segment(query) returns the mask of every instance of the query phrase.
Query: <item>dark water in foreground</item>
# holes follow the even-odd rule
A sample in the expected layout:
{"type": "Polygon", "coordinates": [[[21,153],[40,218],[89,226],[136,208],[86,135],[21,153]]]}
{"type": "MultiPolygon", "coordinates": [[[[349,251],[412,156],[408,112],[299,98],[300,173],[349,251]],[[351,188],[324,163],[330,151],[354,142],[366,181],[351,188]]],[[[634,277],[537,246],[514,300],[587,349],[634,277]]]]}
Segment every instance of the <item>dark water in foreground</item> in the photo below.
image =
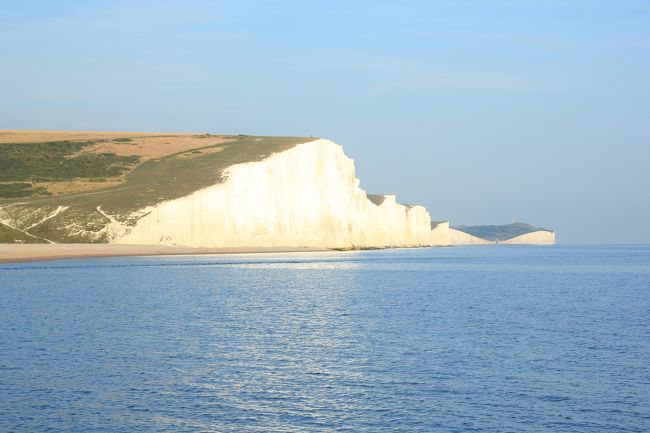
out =
{"type": "Polygon", "coordinates": [[[0,431],[108,431],[112,432],[155,431],[310,431],[391,432],[397,431],[630,432],[650,431],[650,247],[483,247],[472,247],[343,253],[102,259],[0,265],[0,431]]]}

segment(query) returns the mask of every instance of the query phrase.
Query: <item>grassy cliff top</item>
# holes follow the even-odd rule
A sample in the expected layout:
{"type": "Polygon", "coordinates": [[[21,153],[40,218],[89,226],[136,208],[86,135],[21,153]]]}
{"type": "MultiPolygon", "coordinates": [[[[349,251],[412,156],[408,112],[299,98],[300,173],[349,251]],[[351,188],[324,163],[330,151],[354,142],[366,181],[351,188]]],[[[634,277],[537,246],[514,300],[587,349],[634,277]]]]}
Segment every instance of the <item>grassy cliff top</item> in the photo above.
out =
{"type": "Polygon", "coordinates": [[[491,241],[504,241],[528,233],[539,231],[552,231],[544,228],[539,228],[529,224],[519,222],[503,225],[488,225],[466,226],[468,225],[453,226],[452,228],[469,234],[479,238],[491,241]]]}
{"type": "Polygon", "coordinates": [[[102,207],[119,211],[138,208],[163,200],[177,198],[220,181],[223,170],[231,165],[260,160],[314,138],[302,137],[261,137],[241,135],[236,136],[205,134],[153,134],[141,133],[0,131],[0,205],[19,201],[23,203],[46,203],[53,201],[62,205],[81,205],[87,202],[101,202],[102,207]]]}

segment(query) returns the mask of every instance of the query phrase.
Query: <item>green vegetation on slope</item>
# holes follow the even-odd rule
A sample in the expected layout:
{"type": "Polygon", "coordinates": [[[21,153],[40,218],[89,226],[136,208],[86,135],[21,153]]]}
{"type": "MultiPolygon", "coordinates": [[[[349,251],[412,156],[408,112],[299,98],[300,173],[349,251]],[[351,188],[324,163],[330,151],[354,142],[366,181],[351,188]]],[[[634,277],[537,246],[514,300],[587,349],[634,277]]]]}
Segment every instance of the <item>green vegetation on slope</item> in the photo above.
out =
{"type": "Polygon", "coordinates": [[[550,231],[550,230],[533,226],[529,224],[521,223],[511,223],[513,224],[501,225],[492,225],[470,226],[463,225],[451,227],[457,230],[464,232],[479,238],[491,241],[504,241],[528,233],[539,231],[550,231]]]}
{"type": "Polygon", "coordinates": [[[0,183],[0,197],[11,198],[15,198],[30,197],[36,195],[49,195],[46,189],[42,188],[35,188],[31,183],[21,182],[17,182],[15,183],[0,183]]]}
{"type": "Polygon", "coordinates": [[[27,143],[12,143],[0,145],[0,181],[56,181],[69,180],[77,178],[101,178],[117,176],[129,169],[132,165],[138,162],[139,158],[131,156],[118,156],[112,153],[78,153],[86,147],[95,143],[91,141],[81,142],[63,141],[59,142],[27,143]]]}
{"type": "Polygon", "coordinates": [[[28,235],[18,230],[16,230],[4,224],[0,223],[0,243],[43,243],[44,241],[28,235]]]}

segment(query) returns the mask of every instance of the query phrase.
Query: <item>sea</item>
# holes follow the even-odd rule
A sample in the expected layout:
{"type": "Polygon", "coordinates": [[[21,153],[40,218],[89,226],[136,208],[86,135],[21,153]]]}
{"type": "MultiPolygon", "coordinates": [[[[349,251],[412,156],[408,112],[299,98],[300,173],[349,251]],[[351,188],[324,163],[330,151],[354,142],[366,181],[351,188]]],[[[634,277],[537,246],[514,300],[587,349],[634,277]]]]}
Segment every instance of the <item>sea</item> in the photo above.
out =
{"type": "Polygon", "coordinates": [[[105,258],[0,265],[0,432],[650,432],[650,246],[496,246],[304,253],[105,258]]]}

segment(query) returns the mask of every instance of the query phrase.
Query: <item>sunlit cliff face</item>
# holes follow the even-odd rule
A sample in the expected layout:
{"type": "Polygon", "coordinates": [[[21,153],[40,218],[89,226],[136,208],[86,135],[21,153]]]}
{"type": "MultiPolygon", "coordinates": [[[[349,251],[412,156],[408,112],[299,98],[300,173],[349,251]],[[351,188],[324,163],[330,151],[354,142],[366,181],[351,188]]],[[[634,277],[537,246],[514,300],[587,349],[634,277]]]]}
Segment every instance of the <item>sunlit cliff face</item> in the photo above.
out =
{"type": "MultiPolygon", "coordinates": [[[[385,196],[379,205],[368,200],[366,192],[359,188],[353,161],[345,155],[341,147],[330,141],[320,139],[299,145],[261,161],[236,165],[229,168],[225,182],[195,192],[188,196],[158,204],[147,209],[148,213],[125,235],[120,236],[116,229],[114,241],[121,243],[159,243],[209,247],[264,246],[304,246],[330,248],[360,248],[414,246],[427,246],[432,244],[431,217],[423,206],[407,206],[397,203],[394,196],[385,196]]],[[[436,244],[448,244],[444,234],[438,233],[436,244]]]]}

